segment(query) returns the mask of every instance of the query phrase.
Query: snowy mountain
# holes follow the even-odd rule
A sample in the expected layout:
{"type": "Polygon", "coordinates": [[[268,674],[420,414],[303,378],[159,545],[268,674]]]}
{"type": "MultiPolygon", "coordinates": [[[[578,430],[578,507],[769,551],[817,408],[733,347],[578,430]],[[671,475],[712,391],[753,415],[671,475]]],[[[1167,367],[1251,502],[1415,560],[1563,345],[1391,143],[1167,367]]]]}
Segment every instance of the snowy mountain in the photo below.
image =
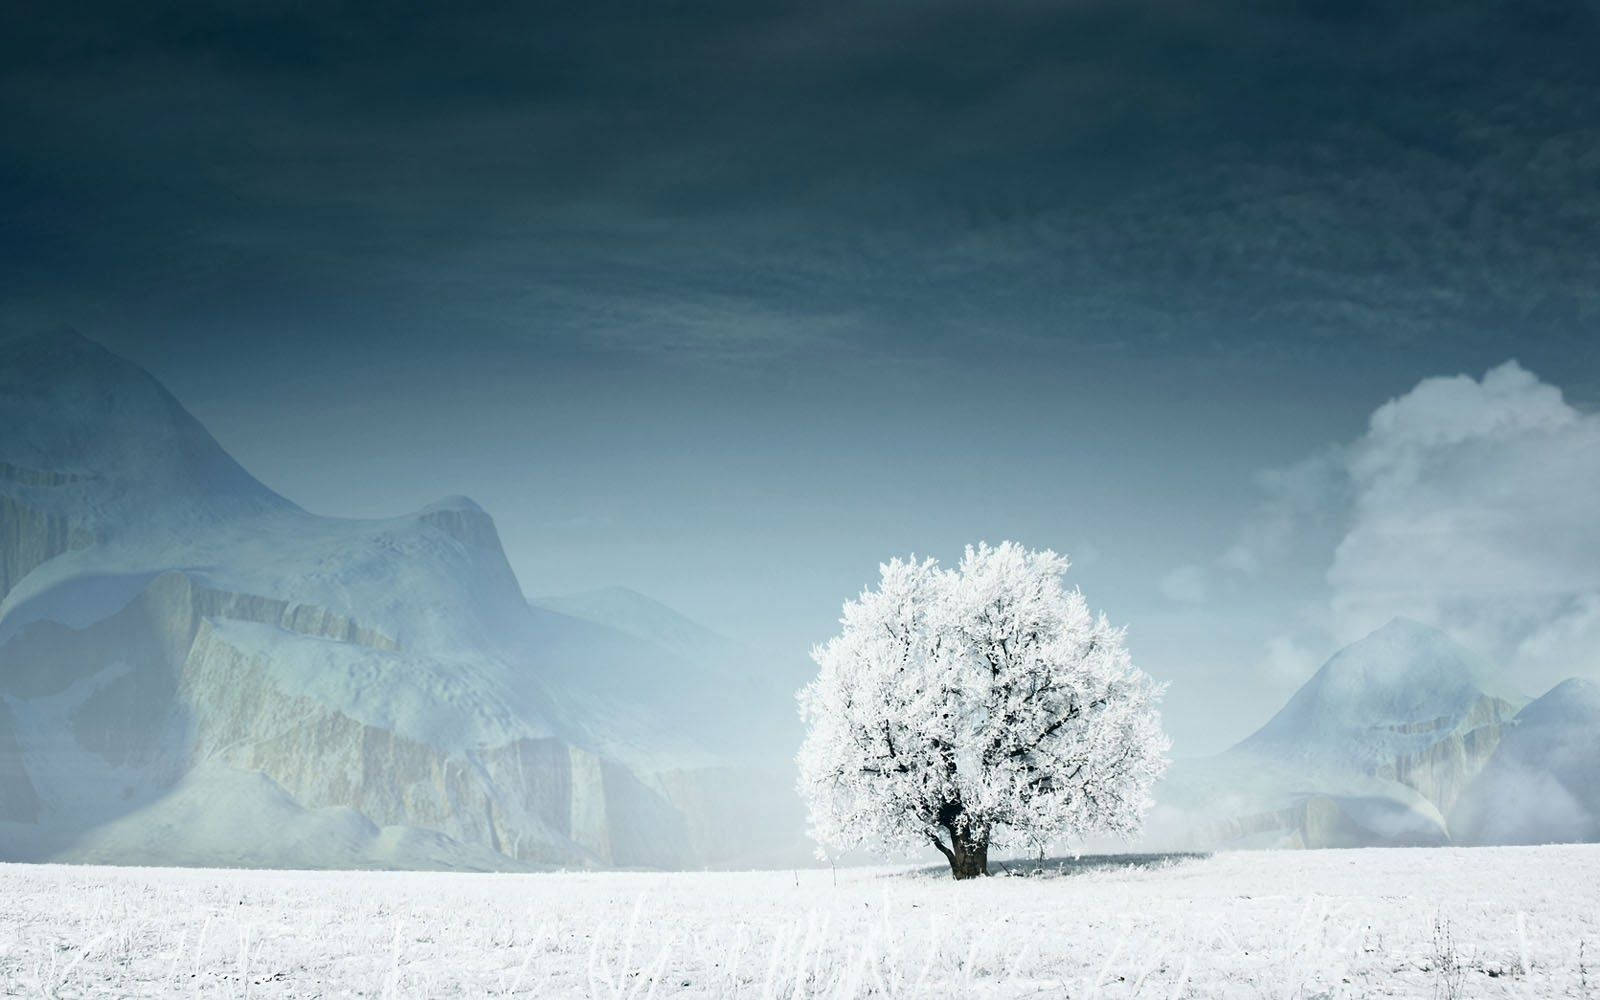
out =
{"type": "Polygon", "coordinates": [[[1514,725],[1451,813],[1452,826],[1464,841],[1476,843],[1534,843],[1600,841],[1600,685],[1574,678],[1561,683],[1518,713],[1514,725]]]}
{"type": "Polygon", "coordinates": [[[148,374],[73,333],[56,332],[0,342],[0,617],[0,857],[322,866],[508,867],[549,864],[674,866],[713,864],[779,844],[800,821],[764,775],[783,758],[743,740],[751,719],[792,716],[787,697],[768,703],[735,679],[760,665],[694,656],[695,648],[527,603],[504,555],[492,518],[469,499],[450,498],[403,517],[360,521],[313,516],[258,483],[148,374]],[[750,814],[742,837],[712,836],[714,822],[750,814]]]}
{"type": "Polygon", "coordinates": [[[1180,829],[1192,842],[1306,847],[1441,843],[1455,839],[1447,815],[1493,754],[1523,699],[1498,685],[1493,668],[1437,630],[1406,619],[1396,619],[1332,656],[1265,726],[1233,748],[1213,758],[1179,762],[1157,794],[1160,803],[1152,824],[1170,836],[1180,829]]]}

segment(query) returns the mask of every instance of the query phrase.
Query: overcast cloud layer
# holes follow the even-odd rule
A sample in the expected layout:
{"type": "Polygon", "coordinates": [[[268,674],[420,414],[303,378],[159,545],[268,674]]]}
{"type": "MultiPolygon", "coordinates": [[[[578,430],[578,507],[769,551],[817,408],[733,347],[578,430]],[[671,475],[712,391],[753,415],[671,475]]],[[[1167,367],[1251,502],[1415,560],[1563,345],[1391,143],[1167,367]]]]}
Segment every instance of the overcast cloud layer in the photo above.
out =
{"type": "Polygon", "coordinates": [[[1250,731],[1336,642],[1394,611],[1434,618],[1509,661],[1531,688],[1581,662],[1594,624],[1593,537],[1577,514],[1594,469],[1579,453],[1600,395],[1600,8],[1587,0],[1419,2],[1097,0],[625,3],[89,2],[17,10],[0,33],[0,323],[70,325],[152,369],[264,482],[320,514],[388,516],[463,492],[494,513],[523,587],[537,595],[626,583],[779,656],[803,656],[884,557],[913,551],[953,559],[966,542],[1011,538],[1068,552],[1090,601],[1128,624],[1135,656],[1172,685],[1178,752],[1212,750],[1250,731]],[[1518,415],[1447,442],[1428,430],[1495,407],[1518,415]],[[1511,357],[1566,394],[1509,369],[1472,384],[1422,380],[1490,369],[1511,357]]]}
{"type": "Polygon", "coordinates": [[[1342,361],[1346,337],[1392,347],[1436,336],[1476,350],[1533,326],[1577,351],[1596,317],[1600,265],[1587,243],[1600,220],[1595,9],[1557,0],[1406,5],[1107,3],[821,3],[362,5],[311,8],[272,0],[257,4],[75,4],[8,24],[0,96],[6,127],[6,289],[15,309],[147,327],[244,319],[298,342],[340,325],[358,339],[411,340],[442,324],[598,348],[763,358],[864,347],[952,351],[975,335],[1190,357],[1296,354],[1342,361]]]}

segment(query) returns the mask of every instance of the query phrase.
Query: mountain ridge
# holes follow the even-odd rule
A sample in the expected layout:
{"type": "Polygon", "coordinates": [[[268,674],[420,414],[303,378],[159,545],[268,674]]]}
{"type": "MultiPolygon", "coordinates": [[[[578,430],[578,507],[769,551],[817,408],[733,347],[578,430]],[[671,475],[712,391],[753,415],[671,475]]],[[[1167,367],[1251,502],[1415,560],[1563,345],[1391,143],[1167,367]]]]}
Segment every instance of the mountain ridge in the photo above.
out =
{"type": "MultiPolygon", "coordinates": [[[[510,866],[544,863],[673,866],[713,862],[719,849],[689,810],[731,808],[713,791],[738,767],[737,728],[724,724],[761,707],[721,696],[723,674],[625,631],[529,605],[507,561],[492,517],[468,497],[448,496],[407,515],[370,521],[310,515],[255,480],[146,372],[72,332],[11,339],[21,347],[0,355],[0,412],[21,430],[1,452],[0,502],[13,529],[0,537],[0,704],[9,706],[16,752],[0,744],[0,791],[26,805],[21,776],[39,805],[0,824],[0,852],[97,859],[154,842],[128,823],[183,827],[197,768],[275,816],[287,800],[301,810],[352,809],[393,845],[428,846],[417,862],[499,855],[510,866]],[[270,785],[215,777],[223,772],[260,775],[270,785]]],[[[366,826],[355,829],[346,861],[380,843],[366,826]]],[[[221,845],[193,841],[194,859],[229,856],[221,845]]],[[[257,838],[262,863],[282,863],[290,855],[257,838]]],[[[183,857],[181,837],[162,857],[183,857]]]]}

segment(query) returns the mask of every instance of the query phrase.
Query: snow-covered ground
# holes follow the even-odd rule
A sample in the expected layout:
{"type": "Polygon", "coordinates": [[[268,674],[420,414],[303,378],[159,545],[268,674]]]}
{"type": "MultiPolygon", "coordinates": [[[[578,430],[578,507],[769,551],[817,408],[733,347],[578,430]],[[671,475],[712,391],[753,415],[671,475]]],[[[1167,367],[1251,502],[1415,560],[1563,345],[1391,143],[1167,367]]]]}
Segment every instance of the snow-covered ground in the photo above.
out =
{"type": "Polygon", "coordinates": [[[923,869],[732,873],[592,873],[513,875],[133,869],[0,865],[0,993],[33,996],[307,996],[766,997],[933,996],[966,997],[1600,997],[1600,845],[1559,847],[1230,853],[1206,858],[1086,859],[1047,876],[956,883],[923,869]]]}

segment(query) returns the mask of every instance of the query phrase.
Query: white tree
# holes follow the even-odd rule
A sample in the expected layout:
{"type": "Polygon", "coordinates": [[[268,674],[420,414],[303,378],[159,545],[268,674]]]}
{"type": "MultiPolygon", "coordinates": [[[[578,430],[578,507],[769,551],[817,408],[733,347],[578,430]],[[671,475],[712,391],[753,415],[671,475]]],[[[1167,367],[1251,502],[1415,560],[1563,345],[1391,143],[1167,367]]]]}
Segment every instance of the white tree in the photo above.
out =
{"type": "Polygon", "coordinates": [[[882,566],[879,586],[844,604],[840,634],[812,651],[820,674],[798,694],[810,730],[799,754],[800,788],[809,805],[812,837],[841,850],[865,845],[904,854],[933,844],[946,858],[956,879],[985,874],[990,844],[1038,848],[1099,832],[1131,836],[1140,830],[1152,786],[1166,768],[1168,747],[1157,708],[1163,689],[1132,665],[1121,630],[1089,612],[1082,594],[1061,584],[1069,561],[1051,551],[1032,552],[1010,542],[968,548],[958,570],[942,570],[934,560],[892,561],[882,566]]]}

